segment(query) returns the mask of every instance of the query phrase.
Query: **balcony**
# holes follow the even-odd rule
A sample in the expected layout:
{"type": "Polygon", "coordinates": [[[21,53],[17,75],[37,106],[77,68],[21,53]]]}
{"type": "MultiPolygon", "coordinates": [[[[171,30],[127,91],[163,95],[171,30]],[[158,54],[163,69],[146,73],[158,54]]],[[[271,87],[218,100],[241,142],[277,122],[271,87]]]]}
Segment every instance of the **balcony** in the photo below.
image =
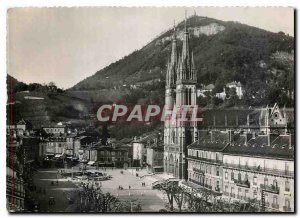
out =
{"type": "Polygon", "coordinates": [[[272,186],[262,184],[261,183],[260,188],[265,191],[270,193],[279,194],[280,188],[273,185],[270,185],[272,186]]]}
{"type": "Polygon", "coordinates": [[[188,158],[196,160],[197,160],[213,163],[221,164],[224,162],[222,160],[212,159],[205,158],[199,157],[188,155],[188,158]]]}
{"type": "Polygon", "coordinates": [[[204,188],[205,187],[208,189],[212,189],[212,186],[207,184],[204,184],[204,188]]]}
{"type": "Polygon", "coordinates": [[[218,192],[220,192],[220,188],[219,187],[215,187],[215,191],[218,192]]]}
{"type": "Polygon", "coordinates": [[[250,188],[250,184],[248,180],[243,181],[239,180],[236,180],[234,181],[236,185],[241,187],[250,188]]]}
{"type": "Polygon", "coordinates": [[[193,171],[200,173],[204,175],[205,173],[205,171],[200,169],[194,168],[193,167],[193,171]]]}
{"type": "Polygon", "coordinates": [[[272,208],[277,209],[279,209],[279,204],[272,203],[272,208]]]}
{"type": "Polygon", "coordinates": [[[286,212],[291,212],[291,207],[283,206],[283,210],[286,212]]]}
{"type": "Polygon", "coordinates": [[[191,179],[190,180],[191,182],[201,186],[204,186],[204,184],[198,181],[191,179]]]}
{"type": "Polygon", "coordinates": [[[254,172],[259,172],[267,174],[274,175],[285,176],[294,177],[294,172],[292,171],[282,170],[267,168],[262,167],[258,166],[258,167],[251,166],[238,164],[233,164],[225,163],[224,166],[224,168],[233,168],[239,170],[244,170],[254,172]]]}

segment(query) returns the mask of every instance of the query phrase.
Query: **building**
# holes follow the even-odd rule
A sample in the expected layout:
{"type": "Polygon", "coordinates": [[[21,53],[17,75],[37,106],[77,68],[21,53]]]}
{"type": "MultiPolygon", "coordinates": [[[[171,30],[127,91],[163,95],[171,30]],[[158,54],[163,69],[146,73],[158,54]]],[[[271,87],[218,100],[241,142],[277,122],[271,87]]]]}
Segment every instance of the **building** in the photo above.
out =
{"type": "Polygon", "coordinates": [[[238,99],[239,98],[240,100],[243,96],[244,90],[242,84],[240,82],[232,81],[234,82],[227,83],[226,86],[227,88],[232,89],[232,88],[235,89],[238,99]]]}
{"type": "Polygon", "coordinates": [[[197,97],[202,96],[200,97],[205,97],[206,95],[206,93],[210,93],[215,89],[215,85],[214,84],[211,84],[207,85],[200,89],[197,89],[197,97]]]}
{"type": "Polygon", "coordinates": [[[217,93],[216,92],[216,97],[221,99],[224,100],[225,100],[225,99],[227,95],[226,89],[234,89],[238,98],[238,99],[242,99],[244,93],[244,89],[242,84],[240,82],[232,81],[234,82],[227,83],[223,89],[223,92],[217,93]]]}
{"type": "Polygon", "coordinates": [[[47,126],[43,126],[42,129],[48,134],[58,135],[59,134],[65,134],[67,130],[67,129],[66,125],[51,125],[47,126]]]}
{"type": "Polygon", "coordinates": [[[18,176],[17,172],[12,169],[13,168],[7,167],[6,168],[6,202],[7,208],[9,212],[20,212],[24,211],[25,207],[24,205],[25,195],[25,190],[24,183],[23,179],[18,176]]]}
{"type": "Polygon", "coordinates": [[[172,39],[172,46],[171,57],[167,64],[166,82],[165,101],[166,113],[164,125],[164,172],[179,179],[187,179],[187,161],[186,157],[187,153],[187,146],[197,139],[197,127],[195,123],[182,121],[178,119],[171,119],[173,110],[180,111],[183,107],[187,107],[191,108],[197,105],[197,93],[196,88],[197,80],[193,55],[189,48],[189,34],[186,19],[184,32],[182,50],[181,54],[177,54],[177,49],[176,30],[174,25],[174,31],[172,39]]]}
{"type": "Polygon", "coordinates": [[[65,154],[66,142],[66,136],[58,136],[54,137],[50,137],[45,140],[46,144],[46,155],[45,155],[48,159],[57,158],[64,158],[65,154]]]}
{"type": "Polygon", "coordinates": [[[254,199],[258,201],[265,211],[283,211],[287,212],[294,211],[294,135],[275,135],[271,133],[267,135],[258,135],[247,140],[247,137],[236,135],[234,141],[223,150],[223,195],[225,198],[229,198],[247,202],[254,199]]]}
{"type": "Polygon", "coordinates": [[[270,133],[261,135],[251,133],[234,131],[230,130],[226,131],[213,131],[199,131],[199,140],[188,146],[188,181],[184,183],[185,185],[202,189],[212,190],[212,194],[218,195],[227,200],[247,202],[255,200],[262,209],[266,211],[294,211],[294,135],[270,133]]]}
{"type": "Polygon", "coordinates": [[[208,131],[202,130],[204,131],[199,131],[199,140],[195,142],[188,146],[188,182],[193,183],[197,185],[201,188],[211,190],[212,194],[218,195],[222,195],[223,183],[223,155],[222,151],[228,144],[231,139],[232,131],[208,131]]]}
{"type": "Polygon", "coordinates": [[[135,137],[133,143],[133,166],[135,167],[139,167],[143,166],[146,161],[146,154],[147,156],[146,149],[146,140],[142,140],[144,139],[141,137],[135,137]]]}
{"type": "Polygon", "coordinates": [[[81,147],[79,151],[79,158],[80,162],[85,163],[88,165],[90,165],[98,167],[109,167],[126,168],[131,166],[131,160],[129,157],[129,153],[127,148],[121,147],[113,147],[109,145],[102,145],[99,143],[91,143],[93,144],[86,145],[81,147]]]}
{"type": "Polygon", "coordinates": [[[271,108],[267,106],[266,108],[262,109],[259,117],[259,121],[260,131],[263,133],[275,132],[278,133],[293,133],[294,131],[294,109],[280,108],[279,107],[277,103],[275,103],[275,105],[271,108]]]}
{"type": "Polygon", "coordinates": [[[146,146],[146,159],[147,171],[150,173],[162,173],[164,170],[163,159],[164,161],[164,147],[163,140],[160,136],[162,135],[158,135],[151,143],[146,146]]]}
{"type": "Polygon", "coordinates": [[[31,123],[27,120],[22,119],[17,123],[14,125],[7,125],[6,131],[7,129],[7,135],[9,135],[13,137],[16,137],[20,135],[30,135],[32,128],[33,127],[31,123]]]}

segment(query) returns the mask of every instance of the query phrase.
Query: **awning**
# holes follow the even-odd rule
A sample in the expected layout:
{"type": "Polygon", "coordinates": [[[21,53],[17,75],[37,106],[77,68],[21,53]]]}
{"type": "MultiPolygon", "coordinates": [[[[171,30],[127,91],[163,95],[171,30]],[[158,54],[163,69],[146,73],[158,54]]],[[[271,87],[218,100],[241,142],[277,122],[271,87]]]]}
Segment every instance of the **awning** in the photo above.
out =
{"type": "Polygon", "coordinates": [[[90,161],[86,164],[91,165],[95,164],[95,161],[90,161]]]}

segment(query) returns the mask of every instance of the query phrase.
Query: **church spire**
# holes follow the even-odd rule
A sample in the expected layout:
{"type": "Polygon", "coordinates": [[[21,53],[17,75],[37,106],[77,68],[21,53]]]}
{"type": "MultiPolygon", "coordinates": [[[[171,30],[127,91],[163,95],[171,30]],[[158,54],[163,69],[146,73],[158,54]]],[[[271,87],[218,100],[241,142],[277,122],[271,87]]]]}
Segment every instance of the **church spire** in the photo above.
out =
{"type": "Polygon", "coordinates": [[[176,32],[175,21],[174,19],[173,33],[172,40],[172,44],[171,59],[171,66],[175,66],[173,67],[175,68],[177,56],[177,50],[176,46],[177,48],[176,37],[176,32]]]}
{"type": "Polygon", "coordinates": [[[172,43],[171,54],[170,61],[168,61],[167,70],[166,85],[169,86],[173,86],[176,84],[176,80],[177,76],[176,76],[177,58],[177,49],[176,34],[175,19],[174,21],[173,32],[172,39],[172,43]]]}

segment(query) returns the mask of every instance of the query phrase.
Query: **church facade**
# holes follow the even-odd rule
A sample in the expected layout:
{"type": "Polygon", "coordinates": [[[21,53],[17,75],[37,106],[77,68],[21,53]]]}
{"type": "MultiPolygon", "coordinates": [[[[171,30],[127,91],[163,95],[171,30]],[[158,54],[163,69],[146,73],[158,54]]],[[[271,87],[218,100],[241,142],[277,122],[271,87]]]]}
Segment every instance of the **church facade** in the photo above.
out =
{"type": "Polygon", "coordinates": [[[189,121],[182,121],[180,112],[186,108],[192,108],[197,106],[197,88],[196,90],[197,79],[193,55],[189,47],[189,36],[186,19],[185,24],[182,49],[181,53],[177,51],[176,29],[174,25],[174,32],[172,38],[172,45],[171,56],[167,64],[165,100],[165,107],[164,140],[164,172],[178,179],[187,179],[187,146],[197,140],[197,123],[189,121]]]}

